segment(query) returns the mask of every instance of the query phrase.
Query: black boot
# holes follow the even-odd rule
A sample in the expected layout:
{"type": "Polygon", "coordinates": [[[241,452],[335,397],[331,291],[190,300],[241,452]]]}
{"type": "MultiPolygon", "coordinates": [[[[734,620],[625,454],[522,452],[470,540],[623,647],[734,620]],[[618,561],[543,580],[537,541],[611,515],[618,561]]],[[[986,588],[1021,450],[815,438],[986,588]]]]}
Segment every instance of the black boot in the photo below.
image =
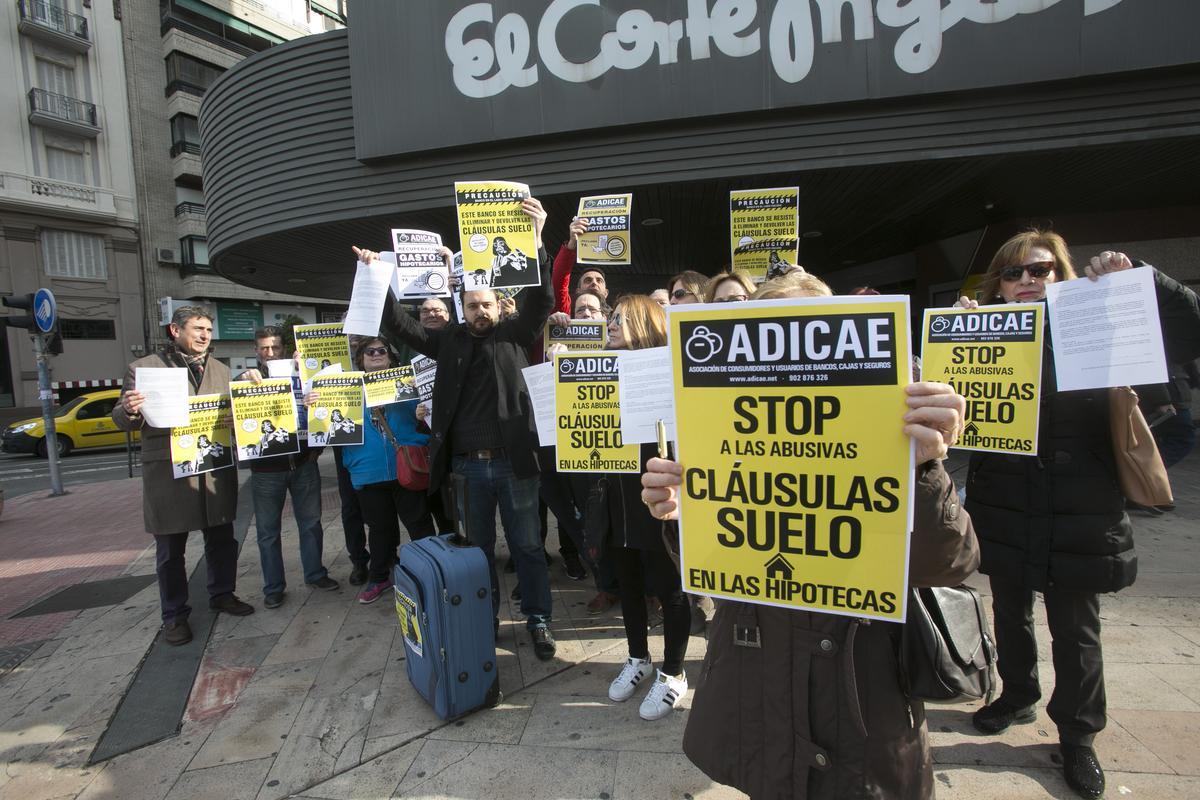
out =
{"type": "Polygon", "coordinates": [[[1070,788],[1082,797],[1093,800],[1102,796],[1105,788],[1105,776],[1092,747],[1084,745],[1071,745],[1063,743],[1060,747],[1063,760],[1063,770],[1065,779],[1070,788]]]}

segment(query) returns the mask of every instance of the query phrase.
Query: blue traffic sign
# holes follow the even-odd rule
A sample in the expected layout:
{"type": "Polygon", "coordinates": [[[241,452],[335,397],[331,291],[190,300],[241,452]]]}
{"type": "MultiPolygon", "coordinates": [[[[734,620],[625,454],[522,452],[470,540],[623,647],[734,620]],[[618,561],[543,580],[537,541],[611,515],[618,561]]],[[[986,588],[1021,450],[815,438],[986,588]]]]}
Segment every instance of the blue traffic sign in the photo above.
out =
{"type": "Polygon", "coordinates": [[[57,320],[57,309],[55,297],[49,289],[39,288],[35,295],[33,307],[33,315],[38,329],[44,333],[52,332],[57,320]]]}

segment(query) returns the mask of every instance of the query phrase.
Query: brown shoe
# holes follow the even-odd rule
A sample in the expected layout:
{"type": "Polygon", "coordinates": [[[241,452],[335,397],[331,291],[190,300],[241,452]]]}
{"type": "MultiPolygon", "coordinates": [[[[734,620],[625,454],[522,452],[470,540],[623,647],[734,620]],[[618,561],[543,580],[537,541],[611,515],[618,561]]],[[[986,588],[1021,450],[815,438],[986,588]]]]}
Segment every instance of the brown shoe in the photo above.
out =
{"type": "Polygon", "coordinates": [[[587,604],[586,609],[589,614],[596,615],[604,613],[616,605],[619,599],[618,596],[607,592],[601,591],[587,604]]]}
{"type": "Polygon", "coordinates": [[[242,601],[232,594],[226,594],[214,599],[210,599],[209,605],[211,609],[236,616],[245,616],[254,613],[254,607],[242,601]]]}
{"type": "Polygon", "coordinates": [[[163,626],[163,638],[166,643],[173,646],[178,646],[183,645],[191,641],[193,636],[190,626],[186,619],[182,619],[163,626]]]}

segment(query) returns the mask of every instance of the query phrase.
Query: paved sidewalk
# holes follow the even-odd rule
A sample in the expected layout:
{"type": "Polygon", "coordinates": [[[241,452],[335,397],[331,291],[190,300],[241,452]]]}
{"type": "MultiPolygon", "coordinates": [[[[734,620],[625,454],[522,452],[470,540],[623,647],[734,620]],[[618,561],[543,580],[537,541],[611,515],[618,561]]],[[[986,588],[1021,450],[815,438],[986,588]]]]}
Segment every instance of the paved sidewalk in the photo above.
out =
{"type": "MultiPolygon", "coordinates": [[[[283,608],[264,610],[252,525],[239,564],[239,593],[259,608],[252,617],[218,617],[178,736],[97,765],[85,763],[158,630],[157,594],[153,586],[119,605],[80,612],[70,619],[29,618],[42,628],[24,631],[47,641],[0,681],[0,799],[79,798],[206,798],[271,800],[290,796],[327,800],[370,798],[689,798],[718,800],[743,796],[701,775],[679,751],[688,706],[656,724],[638,719],[636,701],[613,705],[605,689],[625,657],[622,625],[615,611],[595,618],[584,610],[592,585],[567,580],[558,559],[552,569],[559,654],[552,662],[537,662],[522,623],[507,602],[503,608],[499,660],[505,703],[454,723],[442,723],[414,693],[405,677],[403,645],[390,602],[359,606],[350,587],[327,594],[306,588],[299,573],[295,523],[285,517],[285,553],[291,582],[283,608]]],[[[1161,518],[1134,517],[1141,565],[1137,585],[1102,602],[1110,720],[1096,745],[1109,776],[1108,798],[1200,798],[1200,595],[1198,542],[1200,511],[1200,455],[1174,470],[1178,510],[1161,518]]],[[[39,566],[71,553],[84,530],[92,546],[70,577],[152,573],[135,480],[96,485],[95,492],[7,507],[0,528],[0,598],[6,614],[64,583],[46,578],[44,565],[20,602],[8,600],[10,582],[23,580],[21,564],[39,566]],[[73,508],[75,532],[58,522],[73,508]],[[55,514],[41,513],[53,501],[55,514]]],[[[1053,727],[1041,710],[1038,721],[993,738],[978,737],[969,724],[974,704],[929,710],[939,798],[1071,798],[1059,775],[1053,727]]],[[[335,486],[327,474],[325,511],[327,564],[342,581],[350,569],[342,552],[335,486]]],[[[694,682],[706,642],[693,637],[686,668],[694,682]]],[[[1045,626],[1039,628],[1044,685],[1053,683],[1045,626]]],[[[661,637],[651,637],[652,655],[661,654],[661,637]]],[[[514,576],[503,575],[505,599],[514,576]]]]}

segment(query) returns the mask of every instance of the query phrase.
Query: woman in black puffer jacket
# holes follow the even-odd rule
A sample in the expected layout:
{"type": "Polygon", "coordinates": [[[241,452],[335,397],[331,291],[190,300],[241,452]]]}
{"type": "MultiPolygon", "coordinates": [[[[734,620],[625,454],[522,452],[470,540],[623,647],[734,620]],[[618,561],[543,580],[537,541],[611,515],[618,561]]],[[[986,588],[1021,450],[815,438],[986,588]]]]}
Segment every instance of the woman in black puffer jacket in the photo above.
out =
{"type": "MultiPolygon", "coordinates": [[[[1046,325],[1037,457],[990,454],[972,454],[968,475],[966,508],[973,519],[981,550],[981,571],[990,577],[1003,694],[974,715],[974,726],[984,733],[998,734],[1014,723],[1034,722],[1040,692],[1033,618],[1034,591],[1043,593],[1051,637],[1056,684],[1046,710],[1058,729],[1067,783],[1082,797],[1100,797],[1105,779],[1092,747],[1093,738],[1106,724],[1106,707],[1100,634],[1099,593],[1116,592],[1134,583],[1137,567],[1132,530],[1118,482],[1109,423],[1108,390],[1056,391],[1054,349],[1046,325]]],[[[1044,300],[1046,284],[1076,278],[1064,240],[1055,233],[1035,230],[1017,235],[1002,245],[991,262],[979,295],[995,302],[1036,302],[1044,300]]],[[[1169,361],[1176,353],[1190,360],[1200,354],[1200,310],[1195,293],[1155,270],[1155,282],[1169,361]]],[[[1089,278],[1134,267],[1124,254],[1105,251],[1085,269],[1089,278]]],[[[977,305],[963,297],[959,304],[977,305]]]]}

